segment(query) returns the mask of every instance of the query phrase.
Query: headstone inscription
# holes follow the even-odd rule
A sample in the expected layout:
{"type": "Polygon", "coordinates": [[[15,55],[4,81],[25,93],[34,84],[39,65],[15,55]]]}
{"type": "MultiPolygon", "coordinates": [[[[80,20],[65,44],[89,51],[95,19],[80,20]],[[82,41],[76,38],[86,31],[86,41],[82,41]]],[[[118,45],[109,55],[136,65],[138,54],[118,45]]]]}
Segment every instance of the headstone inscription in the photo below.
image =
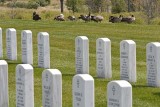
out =
{"type": "Polygon", "coordinates": [[[32,40],[32,32],[29,30],[23,30],[21,33],[21,41],[22,55],[22,63],[27,64],[33,64],[33,55],[32,40]]]}
{"type": "Polygon", "coordinates": [[[107,88],[107,107],[132,107],[132,87],[130,83],[124,80],[118,80],[116,81],[112,81],[108,83],[107,88]]]}
{"type": "Polygon", "coordinates": [[[6,31],[6,49],[7,53],[6,51],[7,55],[7,59],[12,60],[17,60],[17,41],[16,30],[13,28],[8,28],[6,31]]]}
{"type": "Polygon", "coordinates": [[[0,58],[4,57],[3,56],[3,44],[2,39],[3,41],[2,36],[2,28],[0,28],[0,58]]]}
{"type": "Polygon", "coordinates": [[[97,38],[96,45],[96,55],[97,61],[96,59],[97,64],[96,62],[97,66],[97,76],[101,78],[110,78],[112,77],[112,73],[111,60],[111,43],[109,39],[107,38],[99,38],[98,40],[97,38]]]}
{"type": "Polygon", "coordinates": [[[33,75],[33,67],[29,64],[18,64],[16,67],[16,107],[34,107],[34,90],[33,75]]]}
{"type": "Polygon", "coordinates": [[[89,74],[89,47],[88,38],[85,36],[78,36],[77,38],[76,36],[75,43],[75,57],[76,69],[76,73],[79,74],[89,74]]]}
{"type": "Polygon", "coordinates": [[[146,46],[146,53],[147,69],[147,82],[148,86],[159,87],[160,87],[160,43],[158,42],[151,42],[153,43],[148,43],[146,46]]]}
{"type": "Polygon", "coordinates": [[[57,69],[47,69],[43,71],[42,76],[42,97],[43,107],[62,107],[62,76],[61,72],[57,69]]]}
{"type": "Polygon", "coordinates": [[[126,80],[130,82],[136,82],[136,45],[134,41],[132,40],[124,40],[120,42],[120,74],[121,80],[126,80]]]}
{"type": "Polygon", "coordinates": [[[78,74],[74,76],[72,82],[72,87],[73,103],[73,107],[93,107],[95,106],[94,101],[94,81],[93,77],[88,74],[78,74]]]}
{"type": "Polygon", "coordinates": [[[49,34],[46,32],[42,32],[38,33],[38,66],[44,68],[50,68],[50,49],[49,34]]]}
{"type": "Polygon", "coordinates": [[[9,101],[8,96],[9,98],[8,91],[8,65],[6,61],[4,60],[0,60],[0,86],[1,84],[0,89],[0,107],[9,107],[9,101]]]}

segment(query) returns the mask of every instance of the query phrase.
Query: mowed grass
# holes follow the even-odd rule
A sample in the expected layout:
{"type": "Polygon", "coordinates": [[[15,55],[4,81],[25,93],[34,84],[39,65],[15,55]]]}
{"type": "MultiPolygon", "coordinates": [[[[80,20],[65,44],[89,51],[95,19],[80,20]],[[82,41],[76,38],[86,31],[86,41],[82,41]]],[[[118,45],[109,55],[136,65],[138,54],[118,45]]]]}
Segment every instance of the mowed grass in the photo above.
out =
{"type": "Polygon", "coordinates": [[[75,74],[75,38],[78,36],[87,36],[89,39],[89,56],[90,62],[89,60],[90,74],[94,77],[95,83],[95,107],[107,107],[106,89],[108,82],[112,80],[120,80],[120,72],[119,47],[120,41],[130,39],[136,41],[137,51],[137,83],[132,83],[133,89],[133,107],[160,107],[160,89],[152,87],[147,87],[146,82],[146,44],[150,42],[160,42],[160,26],[152,25],[141,25],[120,23],[116,24],[108,23],[107,21],[102,23],[92,23],[94,22],[86,23],[80,21],[74,22],[65,21],[67,22],[46,21],[42,20],[43,21],[21,20],[0,20],[0,26],[3,30],[3,39],[4,59],[6,59],[6,55],[5,32],[7,28],[15,28],[17,31],[18,56],[18,61],[8,61],[9,65],[9,99],[10,107],[15,107],[16,97],[15,98],[16,93],[15,88],[15,69],[16,65],[21,63],[21,30],[31,30],[33,34],[33,39],[34,65],[33,63],[34,71],[34,89],[35,107],[42,107],[42,85],[41,87],[42,80],[41,75],[44,69],[37,67],[37,36],[38,32],[47,32],[50,34],[51,64],[51,69],[58,69],[62,72],[63,78],[63,107],[72,107],[72,79],[75,74]],[[112,79],[100,79],[96,77],[96,39],[100,38],[105,37],[111,39],[112,61],[112,69],[113,75],[112,79]]]}

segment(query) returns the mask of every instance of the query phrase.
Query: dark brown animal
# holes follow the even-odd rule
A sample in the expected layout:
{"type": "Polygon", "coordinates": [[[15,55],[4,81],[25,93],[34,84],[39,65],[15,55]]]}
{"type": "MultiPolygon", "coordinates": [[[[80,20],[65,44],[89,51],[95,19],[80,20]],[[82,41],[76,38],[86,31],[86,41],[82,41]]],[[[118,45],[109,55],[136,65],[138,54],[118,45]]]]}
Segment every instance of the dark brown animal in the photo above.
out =
{"type": "Polygon", "coordinates": [[[36,12],[35,12],[33,12],[33,20],[37,21],[42,19],[41,18],[36,12]]]}
{"type": "Polygon", "coordinates": [[[109,18],[109,22],[116,23],[122,22],[121,21],[121,17],[110,16],[109,18]]]}
{"type": "Polygon", "coordinates": [[[122,17],[121,22],[125,22],[130,24],[131,23],[135,21],[135,19],[134,15],[132,15],[129,17],[123,17],[121,14],[122,17]]]}
{"type": "Polygon", "coordinates": [[[71,21],[72,21],[76,20],[75,16],[68,16],[67,18],[71,21]]]}

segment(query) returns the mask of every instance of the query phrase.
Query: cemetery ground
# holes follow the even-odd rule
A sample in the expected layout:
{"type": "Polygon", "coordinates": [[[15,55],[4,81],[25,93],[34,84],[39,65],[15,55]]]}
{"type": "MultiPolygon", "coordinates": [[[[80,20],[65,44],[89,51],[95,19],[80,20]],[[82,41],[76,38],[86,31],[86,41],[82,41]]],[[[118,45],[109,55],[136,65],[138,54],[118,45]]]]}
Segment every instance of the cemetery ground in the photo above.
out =
{"type": "Polygon", "coordinates": [[[59,22],[48,20],[37,21],[27,20],[23,20],[16,19],[12,20],[0,20],[0,26],[3,30],[3,43],[4,59],[6,59],[6,46],[5,42],[6,40],[5,36],[6,32],[5,32],[7,28],[15,28],[17,31],[17,37],[18,61],[11,61],[7,60],[9,68],[9,107],[15,107],[15,98],[16,93],[15,88],[16,88],[15,83],[15,69],[17,64],[21,64],[21,30],[31,30],[33,34],[33,50],[34,84],[34,89],[35,107],[42,107],[42,72],[44,69],[38,67],[38,59],[37,54],[38,56],[37,47],[37,36],[38,32],[48,32],[50,36],[50,49],[51,69],[59,69],[62,73],[62,79],[63,77],[62,86],[62,92],[63,94],[62,99],[63,107],[72,107],[72,79],[75,74],[75,38],[78,36],[87,36],[89,40],[89,67],[90,75],[94,76],[95,84],[95,107],[107,107],[107,101],[106,97],[107,87],[108,82],[112,80],[120,80],[120,42],[123,40],[132,40],[136,42],[137,78],[137,83],[132,83],[133,89],[133,107],[160,107],[160,88],[148,87],[146,81],[147,83],[146,64],[146,44],[150,42],[158,42],[160,39],[160,26],[156,25],[146,25],[130,24],[120,23],[114,24],[106,22],[100,23],[94,23],[92,22],[86,23],[78,21],[76,22],[68,22],[70,21],[63,22],[59,22]],[[103,79],[97,78],[96,73],[96,39],[103,37],[109,38],[111,41],[112,68],[112,79],[103,79]]]}

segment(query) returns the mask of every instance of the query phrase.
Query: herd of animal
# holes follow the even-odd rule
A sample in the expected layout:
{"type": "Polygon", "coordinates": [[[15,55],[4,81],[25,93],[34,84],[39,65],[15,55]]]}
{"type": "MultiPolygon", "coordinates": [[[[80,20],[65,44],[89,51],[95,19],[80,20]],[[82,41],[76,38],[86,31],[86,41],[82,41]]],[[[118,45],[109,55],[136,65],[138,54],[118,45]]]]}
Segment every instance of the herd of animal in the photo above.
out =
{"type": "MultiPolygon", "coordinates": [[[[94,16],[96,15],[91,15],[90,13],[87,15],[82,15],[82,14],[77,18],[74,16],[68,16],[67,19],[71,21],[76,21],[78,19],[84,20],[84,22],[86,22],[93,21],[98,23],[99,22],[103,21],[104,19],[104,17],[100,15],[94,16]]],[[[134,15],[132,15],[128,17],[123,17],[123,15],[118,16],[120,17],[110,16],[109,18],[109,22],[116,23],[122,22],[131,23],[135,21],[135,19],[134,15]]],[[[65,16],[62,14],[56,16],[55,15],[54,20],[61,21],[65,21],[65,16]]],[[[36,12],[35,12],[33,12],[33,20],[37,21],[42,19],[41,18],[36,12]]]]}

